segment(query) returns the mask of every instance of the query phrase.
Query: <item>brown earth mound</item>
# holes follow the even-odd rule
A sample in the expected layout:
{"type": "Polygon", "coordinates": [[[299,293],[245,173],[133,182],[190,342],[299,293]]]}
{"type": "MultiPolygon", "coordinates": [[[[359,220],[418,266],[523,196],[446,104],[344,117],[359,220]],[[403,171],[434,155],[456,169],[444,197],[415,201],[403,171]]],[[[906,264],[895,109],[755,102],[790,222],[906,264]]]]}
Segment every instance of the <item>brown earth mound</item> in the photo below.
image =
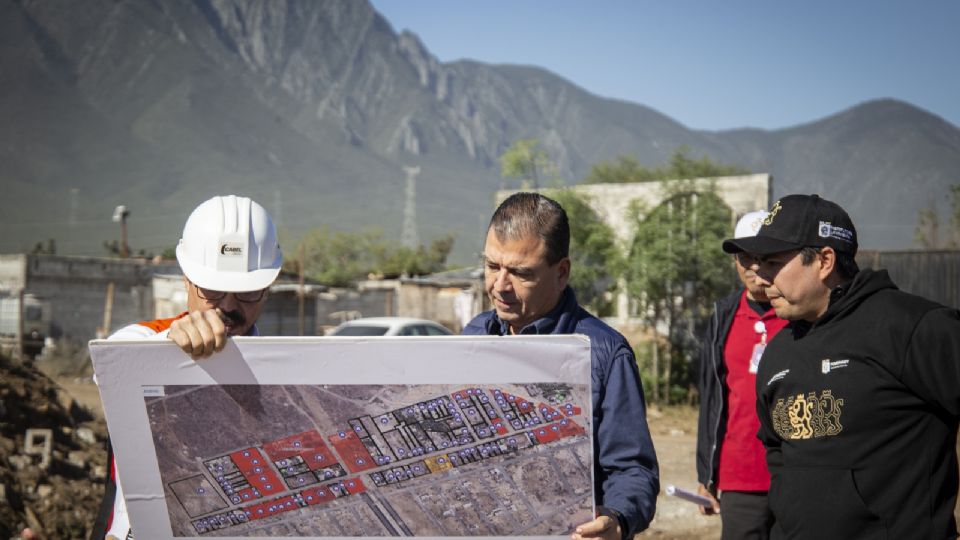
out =
{"type": "Polygon", "coordinates": [[[106,472],[105,427],[90,410],[80,405],[30,362],[22,362],[0,355],[0,539],[15,538],[24,527],[30,527],[44,538],[59,539],[87,538],[103,492],[103,485],[106,472]]]}

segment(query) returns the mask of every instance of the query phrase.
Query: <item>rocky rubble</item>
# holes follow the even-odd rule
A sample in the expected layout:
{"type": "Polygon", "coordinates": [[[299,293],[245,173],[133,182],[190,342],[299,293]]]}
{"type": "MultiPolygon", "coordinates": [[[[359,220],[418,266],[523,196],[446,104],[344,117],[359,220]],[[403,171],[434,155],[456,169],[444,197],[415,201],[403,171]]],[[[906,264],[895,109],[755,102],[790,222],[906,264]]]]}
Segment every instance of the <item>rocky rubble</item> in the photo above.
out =
{"type": "Polygon", "coordinates": [[[89,410],[80,405],[31,363],[0,356],[0,539],[15,538],[24,527],[30,527],[44,538],[53,539],[87,538],[102,495],[107,468],[105,450],[106,427],[89,410]]]}

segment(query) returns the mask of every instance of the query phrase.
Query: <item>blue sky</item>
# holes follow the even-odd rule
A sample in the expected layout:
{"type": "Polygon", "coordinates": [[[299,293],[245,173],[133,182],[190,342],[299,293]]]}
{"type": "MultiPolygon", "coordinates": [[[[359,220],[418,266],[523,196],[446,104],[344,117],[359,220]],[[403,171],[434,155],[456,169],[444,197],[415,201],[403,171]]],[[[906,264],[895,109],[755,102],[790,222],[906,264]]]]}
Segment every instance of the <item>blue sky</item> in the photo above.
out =
{"type": "Polygon", "coordinates": [[[550,70],[593,93],[649,106],[694,129],[718,130],[745,127],[776,129],[816,120],[871,99],[890,97],[910,102],[960,127],[960,0],[795,1],[587,0],[373,0],[373,5],[398,32],[405,28],[414,32],[441,62],[467,58],[484,62],[536,65],[550,70]]]}

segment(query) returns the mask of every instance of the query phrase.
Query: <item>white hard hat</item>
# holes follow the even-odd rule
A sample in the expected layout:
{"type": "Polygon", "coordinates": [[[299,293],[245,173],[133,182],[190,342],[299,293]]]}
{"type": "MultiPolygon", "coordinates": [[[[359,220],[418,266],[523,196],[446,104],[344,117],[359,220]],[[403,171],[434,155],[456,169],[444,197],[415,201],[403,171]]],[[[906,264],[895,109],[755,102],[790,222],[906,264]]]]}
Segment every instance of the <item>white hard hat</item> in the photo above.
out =
{"type": "Polygon", "coordinates": [[[750,212],[741,217],[736,225],[734,233],[734,238],[739,238],[752,237],[756,236],[765,219],[770,214],[767,211],[762,210],[750,212]]]}
{"type": "Polygon", "coordinates": [[[262,206],[248,198],[230,195],[213,197],[198,206],[187,219],[182,236],[176,250],[177,259],[186,277],[193,283],[203,288],[228,292],[240,292],[264,289],[273,283],[281,269],[282,257],[275,228],[270,216],[262,206]]]}

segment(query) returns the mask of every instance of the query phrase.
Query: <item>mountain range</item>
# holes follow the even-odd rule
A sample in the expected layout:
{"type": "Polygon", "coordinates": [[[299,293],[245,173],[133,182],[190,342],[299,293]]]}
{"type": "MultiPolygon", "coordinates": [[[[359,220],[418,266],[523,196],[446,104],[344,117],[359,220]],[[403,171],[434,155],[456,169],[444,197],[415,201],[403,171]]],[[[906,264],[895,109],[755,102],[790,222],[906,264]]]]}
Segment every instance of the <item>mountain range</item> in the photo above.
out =
{"type": "Polygon", "coordinates": [[[388,238],[399,239],[405,212],[406,167],[417,166],[415,213],[421,242],[452,232],[457,238],[454,261],[469,262],[479,249],[495,191],[504,186],[497,159],[515,139],[538,138],[568,185],[582,180],[595,163],[630,154],[649,167],[664,163],[681,145],[690,147],[692,154],[774,175],[774,197],[795,192],[818,193],[847,207],[860,231],[862,248],[910,248],[918,212],[934,203],[943,210],[949,186],[960,182],[960,128],[908,103],[889,99],[862,103],[828,117],[784,129],[693,130],[646,106],[596,96],[537,66],[486,65],[473,61],[439,62],[412,32],[398,32],[365,0],[160,0],[57,2],[42,0],[0,0],[0,252],[24,251],[53,237],[59,253],[104,254],[103,242],[119,238],[119,226],[110,219],[116,205],[128,207],[130,247],[158,252],[175,244],[189,210],[211,195],[233,193],[254,197],[273,213],[287,245],[307,230],[325,225],[333,229],[382,228],[388,238]]]}

